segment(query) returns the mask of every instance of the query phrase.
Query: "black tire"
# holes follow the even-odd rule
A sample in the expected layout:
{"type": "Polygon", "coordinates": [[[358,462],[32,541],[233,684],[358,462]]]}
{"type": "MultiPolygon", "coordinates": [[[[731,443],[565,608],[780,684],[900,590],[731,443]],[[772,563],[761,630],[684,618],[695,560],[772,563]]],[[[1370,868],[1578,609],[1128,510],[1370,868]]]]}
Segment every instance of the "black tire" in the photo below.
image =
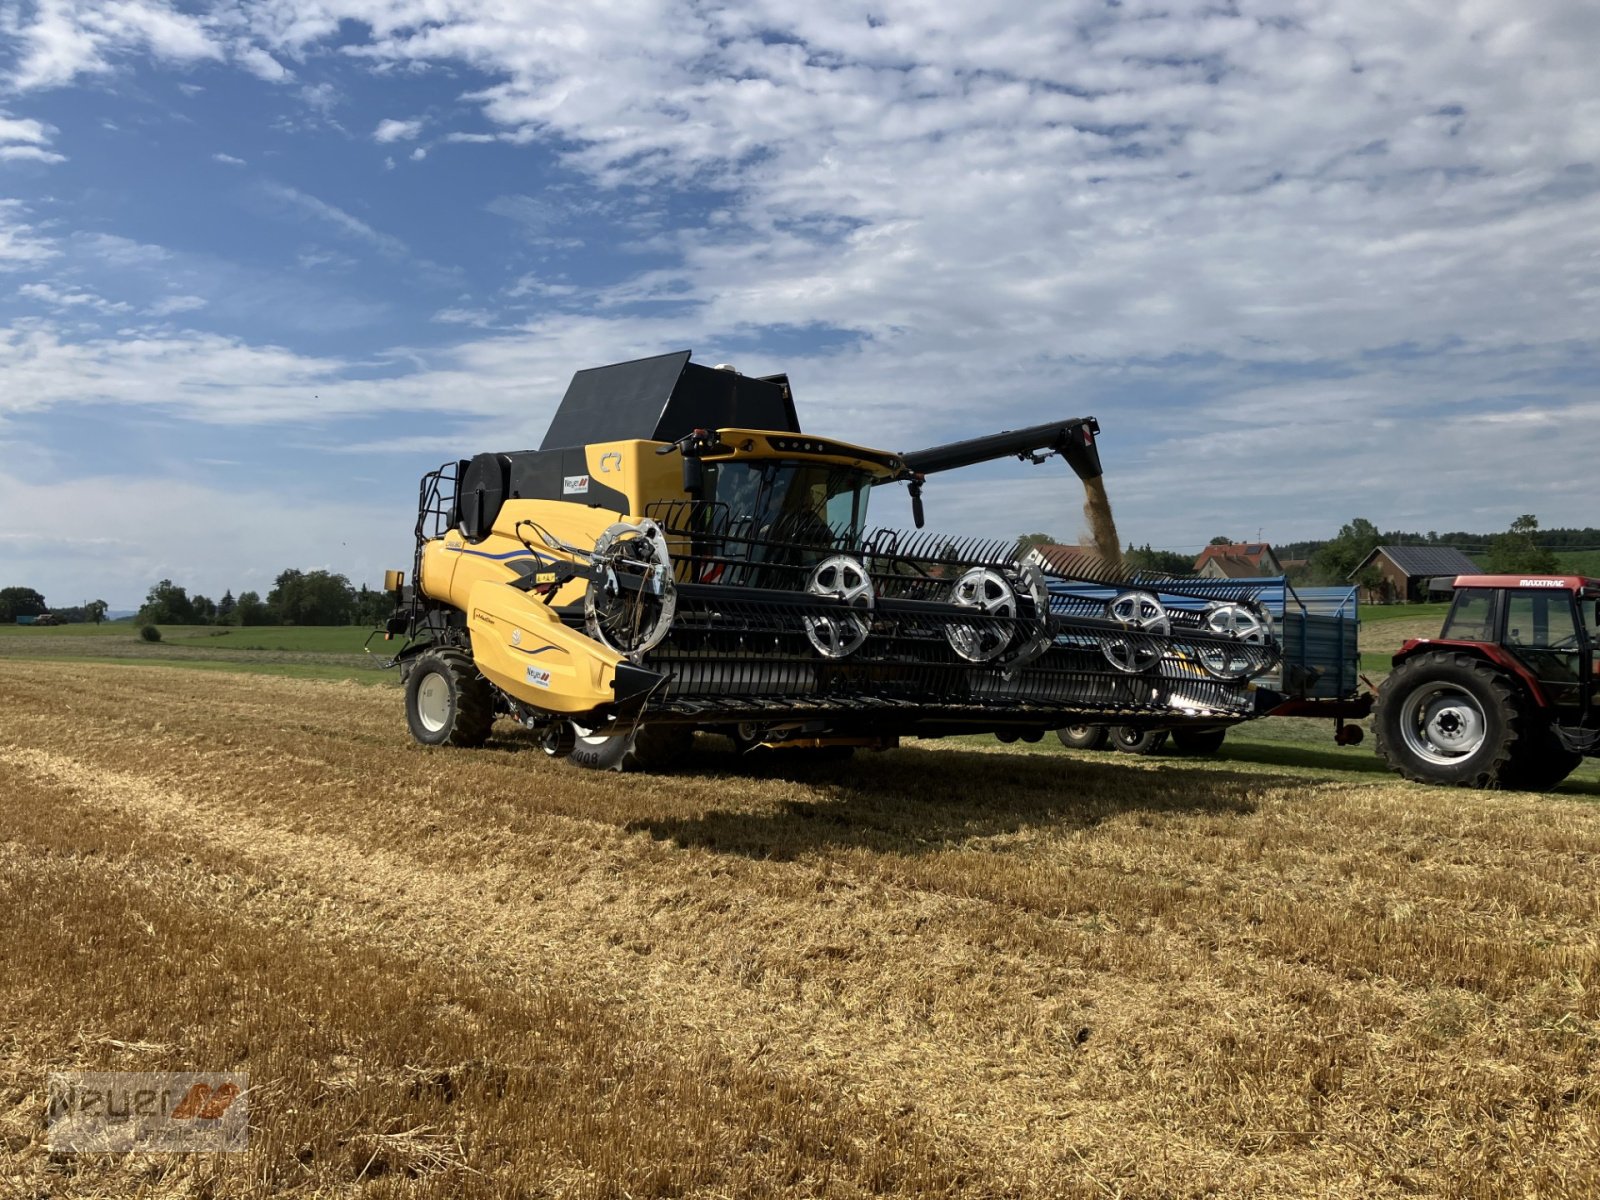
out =
{"type": "Polygon", "coordinates": [[[1056,735],[1063,746],[1070,749],[1089,750],[1101,750],[1106,746],[1109,736],[1106,726],[1091,724],[1078,724],[1063,727],[1056,730],[1056,735]]]}
{"type": "Polygon", "coordinates": [[[1110,736],[1113,747],[1120,751],[1146,756],[1158,754],[1164,747],[1168,739],[1168,731],[1127,726],[1116,726],[1111,731],[1110,736]]]}
{"type": "Polygon", "coordinates": [[[652,772],[670,768],[685,756],[692,745],[693,730],[685,726],[641,725],[633,733],[606,737],[591,736],[581,729],[576,730],[576,742],[567,760],[580,768],[599,770],[652,772]]]}
{"type": "Polygon", "coordinates": [[[1372,721],[1376,753],[1397,773],[1412,781],[1436,785],[1486,788],[1524,786],[1515,782],[1518,762],[1536,747],[1535,741],[1518,745],[1529,730],[1522,694],[1503,670],[1467,654],[1434,652],[1412,658],[1398,667],[1379,690],[1372,721]]]}
{"type": "Polygon", "coordinates": [[[1207,756],[1215,754],[1224,744],[1227,731],[1226,727],[1221,728],[1199,729],[1177,728],[1171,730],[1171,740],[1175,749],[1181,754],[1196,756],[1207,756]]]}
{"type": "Polygon", "coordinates": [[[479,747],[486,741],[494,720],[494,700],[492,688],[480,674],[470,655],[458,650],[432,650],[416,659],[407,677],[405,689],[407,722],[412,736],[422,744],[479,747]]]}
{"type": "Polygon", "coordinates": [[[1525,728],[1514,752],[1512,760],[1501,772],[1501,787],[1527,791],[1547,791],[1557,786],[1582,762],[1583,756],[1564,747],[1548,725],[1534,725],[1529,717],[1529,727],[1525,728]]]}

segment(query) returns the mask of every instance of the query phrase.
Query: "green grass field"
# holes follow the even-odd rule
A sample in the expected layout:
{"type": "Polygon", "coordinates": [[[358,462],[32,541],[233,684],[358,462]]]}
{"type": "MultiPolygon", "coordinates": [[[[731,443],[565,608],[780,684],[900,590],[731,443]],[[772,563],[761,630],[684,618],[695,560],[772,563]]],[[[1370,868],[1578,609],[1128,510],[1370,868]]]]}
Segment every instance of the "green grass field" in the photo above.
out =
{"type": "Polygon", "coordinates": [[[362,649],[371,631],[362,627],[262,627],[160,626],[160,642],[142,640],[137,623],[122,621],[43,628],[0,624],[0,660],[12,658],[170,666],[213,671],[228,671],[310,679],[348,679],[371,684],[397,684],[397,673],[380,669],[396,645],[374,637],[371,654],[362,649]]]}
{"type": "Polygon", "coordinates": [[[1378,605],[1363,604],[1358,612],[1363,625],[1380,625],[1399,620],[1431,622],[1436,632],[1449,608],[1449,602],[1433,603],[1378,605]]]}
{"type": "MultiPolygon", "coordinates": [[[[363,643],[372,631],[360,626],[320,627],[254,627],[158,625],[162,635],[162,644],[194,646],[199,645],[241,650],[261,650],[293,652],[361,654],[363,643]]],[[[82,638],[137,639],[140,625],[132,621],[41,627],[0,624],[0,637],[27,638],[82,638]]]]}
{"type": "Polygon", "coordinates": [[[1562,571],[1591,577],[1600,578],[1600,550],[1590,550],[1586,551],[1571,551],[1558,553],[1557,558],[1562,571]]]}

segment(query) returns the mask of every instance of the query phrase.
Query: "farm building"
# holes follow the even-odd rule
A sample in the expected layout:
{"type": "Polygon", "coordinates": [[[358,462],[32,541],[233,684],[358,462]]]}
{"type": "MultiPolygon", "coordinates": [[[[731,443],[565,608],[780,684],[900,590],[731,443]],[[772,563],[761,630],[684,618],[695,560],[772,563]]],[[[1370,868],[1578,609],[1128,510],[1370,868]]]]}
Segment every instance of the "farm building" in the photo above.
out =
{"type": "Polygon", "coordinates": [[[1479,566],[1456,549],[1433,546],[1381,546],[1374,549],[1347,577],[1353,581],[1370,567],[1376,567],[1382,576],[1383,583],[1378,588],[1364,589],[1362,599],[1374,602],[1420,601],[1452,592],[1455,575],[1479,573],[1479,566]]]}
{"type": "Polygon", "coordinates": [[[1268,543],[1217,544],[1205,547],[1195,561],[1194,570],[1200,577],[1238,579],[1281,575],[1285,570],[1268,543]]]}

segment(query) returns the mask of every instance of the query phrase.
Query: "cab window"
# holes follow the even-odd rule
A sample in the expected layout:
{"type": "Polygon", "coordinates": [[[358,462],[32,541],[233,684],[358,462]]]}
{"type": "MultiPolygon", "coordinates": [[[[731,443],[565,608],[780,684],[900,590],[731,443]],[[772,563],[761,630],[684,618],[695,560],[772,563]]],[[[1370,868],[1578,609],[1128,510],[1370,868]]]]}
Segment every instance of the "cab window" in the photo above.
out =
{"type": "Polygon", "coordinates": [[[1457,590],[1441,636],[1446,639],[1485,642],[1497,641],[1493,628],[1493,590],[1481,588],[1462,588],[1457,590]]]}
{"type": "Polygon", "coordinates": [[[1546,592],[1511,592],[1508,597],[1506,623],[1506,641],[1508,645],[1544,649],[1574,649],[1579,645],[1572,596],[1570,592],[1553,590],[1546,592]]]}

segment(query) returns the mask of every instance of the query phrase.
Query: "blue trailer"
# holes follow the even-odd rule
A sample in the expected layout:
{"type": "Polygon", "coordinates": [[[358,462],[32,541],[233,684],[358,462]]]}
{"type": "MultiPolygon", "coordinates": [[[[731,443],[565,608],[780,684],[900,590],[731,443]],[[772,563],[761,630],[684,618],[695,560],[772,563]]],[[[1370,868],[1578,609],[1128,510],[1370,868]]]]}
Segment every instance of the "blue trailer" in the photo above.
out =
{"type": "MultiPolygon", "coordinates": [[[[1364,730],[1352,723],[1370,714],[1374,696],[1363,691],[1359,671],[1357,590],[1353,587],[1294,588],[1284,576],[1238,579],[1176,578],[1139,574],[1133,583],[1156,598],[1162,608],[1199,610],[1247,595],[1271,617],[1270,633],[1281,647],[1281,662],[1275,670],[1254,680],[1257,705],[1254,717],[1270,715],[1333,720],[1335,741],[1345,746],[1360,743],[1364,730]]],[[[1143,728],[1081,724],[1058,730],[1060,741],[1071,748],[1101,748],[1108,743],[1135,753],[1156,753],[1170,740],[1182,753],[1212,754],[1223,744],[1227,728],[1251,717],[1225,723],[1185,721],[1179,713],[1167,728],[1143,728]]],[[[1113,603],[1126,589],[1052,578],[1047,584],[1052,610],[1068,611],[1113,603]]]]}

